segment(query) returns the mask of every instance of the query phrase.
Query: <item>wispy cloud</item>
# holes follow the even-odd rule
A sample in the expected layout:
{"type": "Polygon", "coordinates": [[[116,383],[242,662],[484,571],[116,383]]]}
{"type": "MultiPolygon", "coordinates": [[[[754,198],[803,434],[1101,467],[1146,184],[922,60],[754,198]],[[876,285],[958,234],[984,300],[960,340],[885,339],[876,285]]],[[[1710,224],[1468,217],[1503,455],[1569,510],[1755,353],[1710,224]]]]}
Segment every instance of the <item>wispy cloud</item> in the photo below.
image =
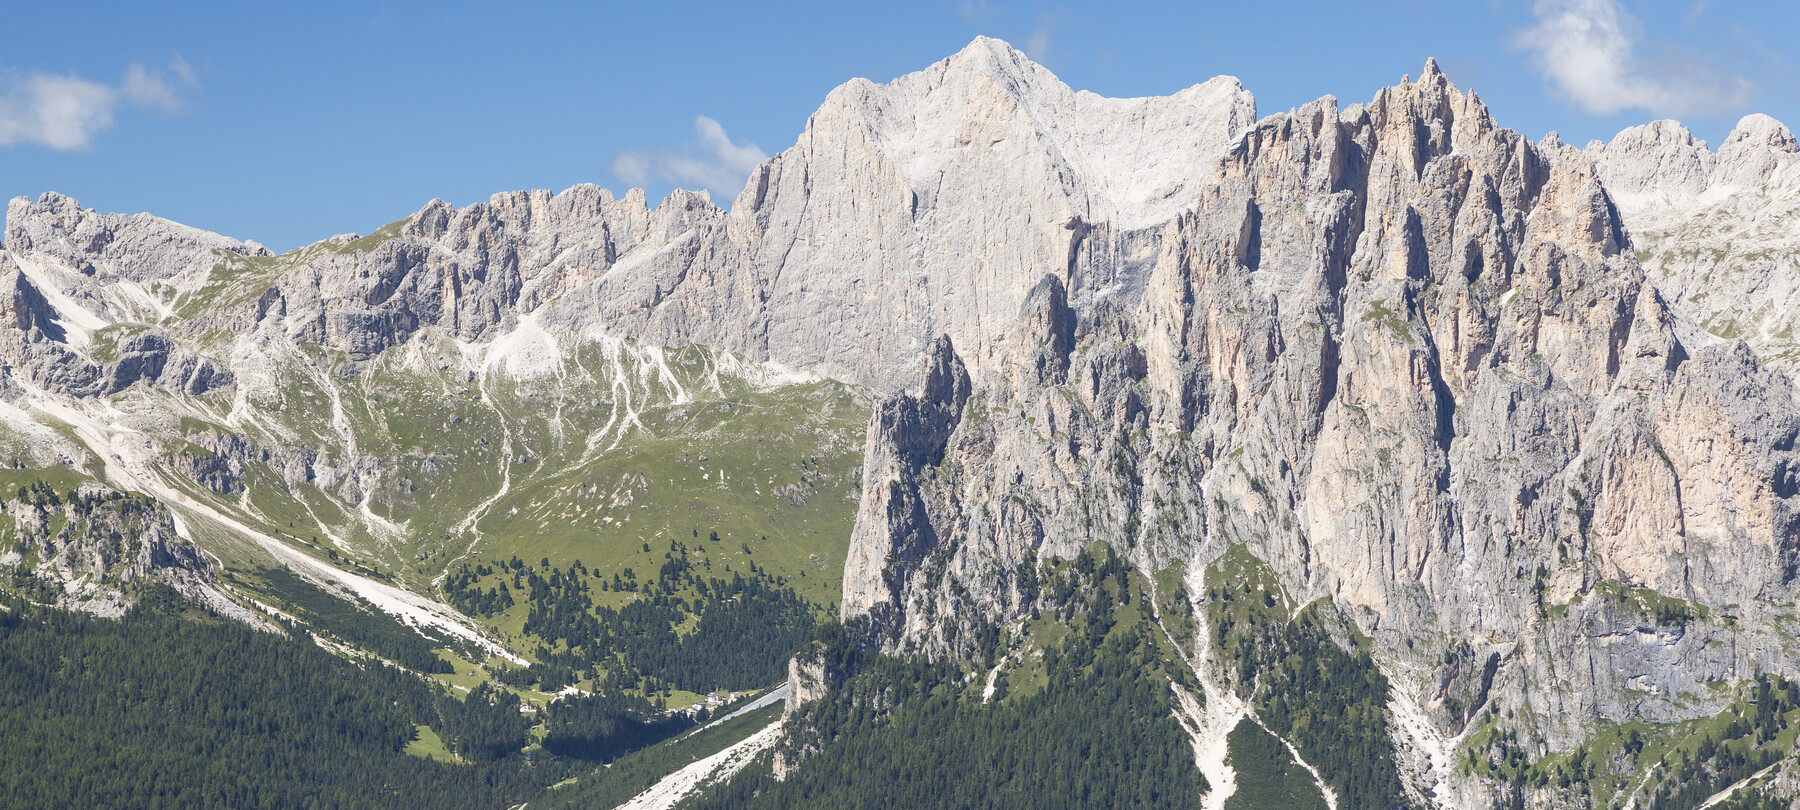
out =
{"type": "Polygon", "coordinates": [[[122,100],[141,108],[171,113],[181,110],[184,93],[198,89],[199,83],[191,67],[178,55],[170,64],[166,72],[135,63],[129,66],[121,83],[117,86],[86,80],[76,76],[35,72],[27,74],[0,73],[0,147],[34,143],[53,149],[71,151],[88,148],[94,136],[112,126],[115,110],[122,100]]]}
{"type": "Polygon", "coordinates": [[[687,187],[708,189],[717,199],[729,200],[742,188],[749,173],[769,157],[758,146],[747,141],[733,142],[720,124],[709,116],[695,116],[696,138],[673,149],[624,151],[615,158],[610,167],[612,174],[630,185],[642,186],[656,179],[687,187]]]}
{"type": "Polygon", "coordinates": [[[1712,4],[1714,0],[1695,0],[1690,7],[1683,19],[1684,24],[1691,27],[1697,22],[1700,17],[1712,4]]]}
{"type": "Polygon", "coordinates": [[[1533,52],[1541,72],[1558,90],[1590,114],[1607,115],[1632,107],[1663,116],[1722,112],[1741,107],[1754,89],[1749,79],[1703,65],[1691,57],[1675,52],[1660,53],[1652,63],[1638,59],[1634,50],[1645,39],[1640,24],[1614,0],[1537,0],[1533,10],[1537,25],[1519,34],[1519,43],[1533,52]]]}
{"type": "Polygon", "coordinates": [[[1039,26],[1025,39],[1023,50],[1032,60],[1041,64],[1048,61],[1050,54],[1050,34],[1047,27],[1039,26]]]}
{"type": "Polygon", "coordinates": [[[0,79],[5,85],[0,91],[0,147],[22,143],[38,143],[58,150],[75,150],[87,148],[92,134],[111,125],[115,95],[111,87],[70,76],[34,74],[25,77],[0,79]]]}
{"type": "Polygon", "coordinates": [[[985,0],[965,0],[959,8],[959,13],[969,24],[980,24],[999,10],[985,0]]]}
{"type": "Polygon", "coordinates": [[[130,65],[120,89],[124,96],[137,106],[156,109],[163,112],[177,112],[182,108],[184,91],[189,91],[199,88],[196,74],[184,59],[177,55],[169,65],[169,72],[173,74],[172,78],[161,73],[150,70],[139,64],[130,65]]]}

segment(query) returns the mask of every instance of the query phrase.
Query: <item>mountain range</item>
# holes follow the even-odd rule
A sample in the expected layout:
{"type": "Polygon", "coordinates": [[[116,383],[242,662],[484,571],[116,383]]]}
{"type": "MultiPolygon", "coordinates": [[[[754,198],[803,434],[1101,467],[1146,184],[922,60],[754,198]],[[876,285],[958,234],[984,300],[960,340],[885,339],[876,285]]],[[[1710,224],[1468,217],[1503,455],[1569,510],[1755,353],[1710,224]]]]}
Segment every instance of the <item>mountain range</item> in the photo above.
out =
{"type": "Polygon", "coordinates": [[[1202,806],[1666,807],[1800,798],[1792,719],[1800,719],[1800,581],[1800,343],[1800,145],[1780,122],[1750,115],[1714,151],[1674,121],[1658,121],[1581,148],[1508,130],[1434,64],[1357,104],[1330,97],[1263,117],[1237,80],[1221,76],[1164,98],[1113,99],[1075,91],[1006,43],[982,37],[952,57],[883,85],[859,79],[832,90],[793,146],[760,165],[727,210],[701,192],[676,191],[659,204],[593,187],[505,193],[460,209],[438,200],[367,235],[342,235],[284,254],[147,215],[101,214],[55,193],[9,203],[0,274],[0,558],[8,588],[37,602],[119,617],[155,582],[238,622],[412,665],[306,607],[312,587],[431,642],[451,689],[494,680],[547,707],[558,694],[626,692],[672,706],[786,679],[786,711],[637,797],[640,805],[819,802],[901,783],[835,784],[821,775],[948,694],[952,730],[1004,709],[1029,720],[1054,690],[1148,683],[1132,715],[1185,745],[1170,771],[1202,806]],[[672,606],[655,638],[704,639],[726,603],[746,604],[780,592],[752,625],[773,628],[791,596],[812,635],[771,634],[737,683],[621,645],[635,605],[672,606]],[[895,663],[929,668],[938,691],[903,700],[895,663]],[[706,575],[764,583],[724,598],[706,575]],[[821,707],[892,717],[866,728],[821,707]],[[1134,662],[1062,671],[1082,655],[1134,662]],[[552,609],[579,590],[579,616],[552,609]]]}

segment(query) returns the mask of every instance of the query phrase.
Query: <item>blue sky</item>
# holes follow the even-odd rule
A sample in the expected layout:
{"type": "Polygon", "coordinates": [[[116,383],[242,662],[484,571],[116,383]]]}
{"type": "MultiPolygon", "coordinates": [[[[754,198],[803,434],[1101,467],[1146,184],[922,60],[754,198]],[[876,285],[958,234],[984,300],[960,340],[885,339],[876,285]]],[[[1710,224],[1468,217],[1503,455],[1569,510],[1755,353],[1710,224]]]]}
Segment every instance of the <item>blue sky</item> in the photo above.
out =
{"type": "Polygon", "coordinates": [[[546,4],[394,3],[132,4],[67,1],[12,4],[0,29],[0,197],[57,190],[102,210],[152,213],[285,250],[342,232],[369,232],[438,196],[461,206],[505,190],[594,182],[619,190],[642,183],[656,200],[675,185],[706,185],[727,205],[756,159],[791,145],[829,89],[854,76],[886,81],[954,53],[980,33],[1009,40],[1078,88],[1115,96],[1167,94],[1221,73],[1240,77],[1266,115],[1329,94],[1359,102],[1435,57],[1456,84],[1479,91],[1500,122],[1536,138],[1554,129],[1576,144],[1658,117],[1678,117],[1715,146],[1744,113],[1759,111],[1800,125],[1793,32],[1800,29],[1800,4],[1738,0],[1527,0],[1040,4],[979,0],[893,4],[546,4]]]}

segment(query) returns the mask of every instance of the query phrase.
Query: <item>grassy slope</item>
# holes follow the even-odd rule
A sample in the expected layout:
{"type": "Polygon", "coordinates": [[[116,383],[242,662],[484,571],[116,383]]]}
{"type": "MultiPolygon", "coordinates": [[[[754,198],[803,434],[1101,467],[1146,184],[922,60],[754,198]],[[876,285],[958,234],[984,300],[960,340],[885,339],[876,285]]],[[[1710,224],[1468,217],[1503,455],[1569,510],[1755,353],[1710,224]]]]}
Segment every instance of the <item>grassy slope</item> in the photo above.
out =
{"type": "Polygon", "coordinates": [[[792,579],[802,595],[820,603],[835,603],[856,503],[855,480],[861,448],[841,439],[859,433],[865,413],[838,387],[823,383],[767,396],[657,409],[641,417],[652,434],[575,469],[530,471],[481,521],[482,551],[536,562],[546,556],[558,567],[577,559],[606,576],[631,566],[641,577],[660,566],[673,538],[709,559],[713,577],[747,569],[751,562],[792,579]],[[806,496],[792,499],[775,494],[784,485],[806,496]]]}
{"type": "MultiPolygon", "coordinates": [[[[467,345],[431,328],[365,363],[324,347],[205,336],[202,352],[232,356],[239,386],[198,396],[140,386],[109,398],[102,421],[131,428],[163,461],[153,476],[216,510],[332,565],[432,595],[442,574],[466,562],[547,558],[559,568],[578,560],[604,578],[631,568],[642,578],[654,575],[674,538],[687,544],[702,575],[726,578],[755,568],[784,579],[824,613],[834,610],[857,499],[868,396],[841,383],[771,379],[765,370],[703,347],[666,350],[622,340],[522,329],[485,347],[467,345]],[[207,447],[247,438],[252,454],[238,457],[242,491],[212,492],[180,468],[218,463],[207,447]]],[[[172,323],[249,299],[276,278],[328,253],[372,250],[399,232],[401,221],[347,245],[322,243],[276,257],[221,256],[208,282],[175,302],[172,323]]],[[[276,562],[266,552],[213,521],[189,514],[187,528],[219,561],[225,590],[284,605],[255,572],[276,562]]],[[[488,621],[516,649],[528,655],[536,641],[518,637],[526,605],[488,621]]],[[[97,458],[85,468],[47,470],[59,492],[103,474],[97,458]]],[[[45,439],[7,433],[0,441],[27,460],[45,439]]],[[[101,353],[144,325],[125,324],[109,329],[95,349],[101,353]]],[[[63,443],[82,446],[73,426],[40,416],[63,443]]],[[[482,678],[481,671],[458,660],[454,683],[482,678]]],[[[603,591],[596,601],[618,606],[627,596],[603,591]]],[[[0,470],[0,491],[16,476],[0,470]]]]}
{"type": "MultiPolygon", "coordinates": [[[[139,387],[112,398],[112,406],[148,429],[164,458],[201,458],[220,436],[245,435],[266,452],[243,463],[242,493],[213,493],[169,465],[161,476],[174,487],[321,560],[430,594],[439,575],[466,562],[518,558],[564,567],[576,560],[605,577],[631,567],[640,577],[654,575],[674,538],[686,543],[706,576],[750,575],[750,566],[787,579],[803,597],[828,611],[836,604],[856,501],[868,399],[840,383],[769,381],[756,369],[702,347],[669,350],[564,334],[549,336],[542,356],[507,348],[485,361],[443,335],[426,334],[363,365],[317,346],[267,351],[273,383],[244,406],[217,395],[192,397],[139,387]]],[[[271,561],[252,546],[208,533],[201,541],[222,558],[232,583],[271,561]]],[[[536,644],[517,636],[527,608],[522,604],[489,623],[523,653],[536,644]]],[[[617,605],[624,595],[596,592],[597,602],[617,605]]]]}

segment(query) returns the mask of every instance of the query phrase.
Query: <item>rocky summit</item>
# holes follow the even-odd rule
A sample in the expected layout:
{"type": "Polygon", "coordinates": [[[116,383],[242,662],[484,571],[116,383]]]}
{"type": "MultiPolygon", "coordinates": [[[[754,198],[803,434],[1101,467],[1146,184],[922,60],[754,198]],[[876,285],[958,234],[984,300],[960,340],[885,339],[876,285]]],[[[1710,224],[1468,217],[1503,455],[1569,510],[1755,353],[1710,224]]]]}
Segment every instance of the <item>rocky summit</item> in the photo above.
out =
{"type": "Polygon", "coordinates": [[[594,187],[508,193],[459,209],[436,199],[401,221],[282,253],[144,215],[99,214],[55,193],[10,202],[0,260],[0,427],[7,587],[36,601],[116,616],[159,581],[218,613],[452,682],[510,684],[545,706],[553,745],[562,690],[663,702],[788,682],[782,713],[658,772],[639,804],[822,800],[823,774],[921,716],[956,719],[924,737],[947,740],[1003,711],[1019,729],[1055,712],[1046,694],[1140,694],[1132,716],[1178,741],[1163,788],[1209,807],[1699,807],[1710,801],[1800,801],[1792,722],[1800,717],[1800,399],[1800,265],[1800,145],[1780,122],[1752,114],[1715,151],[1670,120],[1580,148],[1511,131],[1435,65],[1356,104],[1329,97],[1263,118],[1237,80],[1220,76],[1164,98],[1112,99],[1074,90],[1004,42],[980,38],[952,57],[883,85],[858,79],[832,90],[793,146],[758,166],[730,208],[680,190],[658,204],[594,187]],[[412,662],[404,644],[336,621],[331,602],[434,649],[451,674],[412,662]],[[713,627],[759,655],[730,677],[711,675],[713,627]]]}

